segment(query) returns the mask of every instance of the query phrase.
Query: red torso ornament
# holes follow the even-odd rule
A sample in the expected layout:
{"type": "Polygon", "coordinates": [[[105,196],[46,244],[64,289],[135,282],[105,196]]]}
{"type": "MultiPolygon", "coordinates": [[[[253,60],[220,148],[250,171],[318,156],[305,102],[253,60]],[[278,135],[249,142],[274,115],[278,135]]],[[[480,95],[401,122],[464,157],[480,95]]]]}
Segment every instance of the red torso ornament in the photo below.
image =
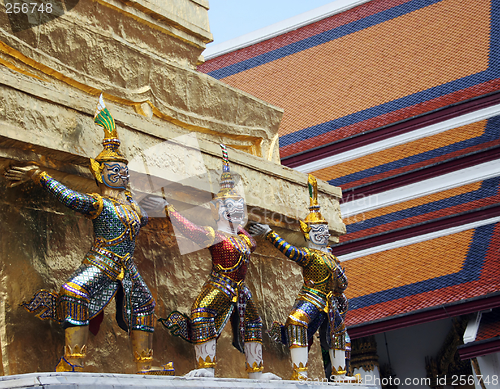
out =
{"type": "Polygon", "coordinates": [[[245,279],[250,259],[251,252],[255,249],[256,245],[255,241],[244,229],[240,228],[237,235],[224,234],[218,230],[215,234],[215,241],[218,242],[209,247],[212,256],[213,266],[213,270],[220,274],[222,274],[234,281],[238,282],[245,279]]]}
{"type": "Polygon", "coordinates": [[[202,247],[208,247],[212,256],[213,270],[237,282],[244,280],[246,275],[251,253],[256,249],[256,242],[243,228],[239,227],[237,236],[218,231],[214,231],[212,227],[201,227],[189,221],[169,206],[168,213],[171,221],[182,234],[202,247]]]}

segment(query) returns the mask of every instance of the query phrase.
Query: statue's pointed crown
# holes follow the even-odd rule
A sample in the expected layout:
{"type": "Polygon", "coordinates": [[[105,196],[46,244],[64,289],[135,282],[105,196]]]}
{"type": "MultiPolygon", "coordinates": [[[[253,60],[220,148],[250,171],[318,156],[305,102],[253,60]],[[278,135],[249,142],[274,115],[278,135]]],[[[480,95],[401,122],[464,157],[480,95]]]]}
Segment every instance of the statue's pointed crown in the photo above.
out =
{"type": "Polygon", "coordinates": [[[98,162],[107,162],[111,161],[128,163],[127,159],[123,155],[119,150],[120,142],[117,132],[115,122],[111,114],[105,105],[102,94],[100,94],[94,117],[94,122],[103,128],[105,136],[102,143],[104,148],[94,160],[98,162]]]}
{"type": "Polygon", "coordinates": [[[308,224],[327,224],[327,221],[323,217],[320,212],[320,207],[317,198],[318,194],[317,187],[317,181],[315,177],[310,174],[308,176],[308,188],[309,194],[310,204],[309,208],[310,212],[306,217],[304,221],[308,224]]]}
{"type": "Polygon", "coordinates": [[[317,199],[318,195],[317,186],[317,180],[313,175],[309,174],[308,177],[308,188],[310,204],[309,208],[310,212],[303,221],[300,221],[300,226],[302,231],[308,239],[308,233],[310,230],[310,224],[329,224],[320,213],[320,207],[317,199]]]}
{"type": "Polygon", "coordinates": [[[241,198],[234,188],[235,184],[231,174],[230,169],[227,150],[226,146],[223,144],[219,144],[222,150],[223,164],[223,171],[221,175],[220,186],[219,192],[217,194],[214,198],[214,200],[218,199],[231,198],[241,198]]]}

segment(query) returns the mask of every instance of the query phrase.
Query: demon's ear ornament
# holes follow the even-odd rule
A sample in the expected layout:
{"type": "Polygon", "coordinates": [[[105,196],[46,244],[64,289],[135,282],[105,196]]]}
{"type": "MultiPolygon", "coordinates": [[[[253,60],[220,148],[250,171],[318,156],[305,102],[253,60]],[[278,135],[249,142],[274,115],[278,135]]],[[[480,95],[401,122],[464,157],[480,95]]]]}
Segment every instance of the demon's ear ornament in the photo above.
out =
{"type": "Polygon", "coordinates": [[[98,162],[92,158],[90,158],[90,168],[91,172],[98,183],[103,183],[102,176],[102,165],[98,162]]]}
{"type": "Polygon", "coordinates": [[[299,221],[301,230],[306,240],[309,240],[309,233],[311,229],[311,227],[307,225],[304,221],[300,220],[299,221]]]}

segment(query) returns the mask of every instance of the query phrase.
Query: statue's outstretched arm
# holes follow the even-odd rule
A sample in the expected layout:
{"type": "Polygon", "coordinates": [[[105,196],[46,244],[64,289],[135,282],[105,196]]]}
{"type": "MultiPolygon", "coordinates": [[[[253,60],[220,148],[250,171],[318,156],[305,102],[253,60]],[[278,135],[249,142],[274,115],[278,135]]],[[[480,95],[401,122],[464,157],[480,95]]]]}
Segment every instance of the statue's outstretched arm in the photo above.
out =
{"type": "Polygon", "coordinates": [[[283,239],[267,225],[258,223],[259,224],[254,224],[249,227],[250,234],[255,236],[260,235],[264,236],[268,240],[278,249],[286,256],[291,260],[296,262],[302,266],[306,266],[309,260],[309,255],[308,251],[294,246],[287,242],[283,239]]]}
{"type": "Polygon", "coordinates": [[[27,167],[12,167],[5,173],[5,177],[13,183],[9,186],[15,186],[25,182],[30,179],[38,184],[58,200],[66,206],[74,210],[90,217],[96,217],[103,208],[102,199],[99,195],[90,195],[81,193],[70,189],[36,166],[29,166],[27,167]]]}
{"type": "Polygon", "coordinates": [[[184,217],[178,212],[175,209],[170,203],[166,208],[166,211],[173,225],[186,237],[199,245],[203,247],[208,247],[215,243],[215,232],[213,228],[208,226],[204,227],[198,226],[197,224],[193,223],[184,217]]]}
{"type": "Polygon", "coordinates": [[[32,177],[34,181],[38,183],[48,192],[67,207],[73,210],[88,216],[95,217],[102,211],[103,204],[101,196],[96,194],[92,195],[85,194],[72,190],[53,178],[45,172],[41,172],[36,174],[32,177]]]}

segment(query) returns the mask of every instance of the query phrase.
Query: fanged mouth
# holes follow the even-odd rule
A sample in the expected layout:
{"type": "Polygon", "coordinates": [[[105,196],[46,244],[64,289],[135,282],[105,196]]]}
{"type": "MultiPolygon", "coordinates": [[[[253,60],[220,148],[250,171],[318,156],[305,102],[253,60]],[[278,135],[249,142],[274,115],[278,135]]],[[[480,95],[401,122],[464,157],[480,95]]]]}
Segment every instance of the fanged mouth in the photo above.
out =
{"type": "Polygon", "coordinates": [[[225,213],[225,219],[231,222],[240,222],[242,221],[244,217],[244,213],[242,212],[233,212],[231,213],[225,213]]]}

